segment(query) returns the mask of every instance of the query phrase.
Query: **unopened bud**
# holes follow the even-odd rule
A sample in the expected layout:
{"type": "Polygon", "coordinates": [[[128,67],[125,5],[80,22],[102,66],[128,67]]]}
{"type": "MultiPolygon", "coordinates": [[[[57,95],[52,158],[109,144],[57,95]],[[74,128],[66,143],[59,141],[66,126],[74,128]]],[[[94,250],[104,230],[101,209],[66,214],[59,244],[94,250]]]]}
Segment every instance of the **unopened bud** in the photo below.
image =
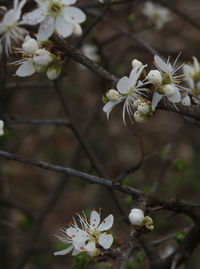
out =
{"type": "Polygon", "coordinates": [[[47,74],[46,72],[48,78],[51,80],[54,80],[58,78],[61,72],[61,66],[59,65],[52,65],[54,66],[50,66],[47,70],[47,74]]]}
{"type": "Polygon", "coordinates": [[[135,58],[132,62],[132,67],[134,68],[138,67],[138,68],[142,66],[143,66],[142,62],[136,59],[135,58]]]}
{"type": "Polygon", "coordinates": [[[170,96],[174,94],[175,94],[176,90],[176,87],[174,85],[168,84],[166,85],[162,88],[164,93],[166,96],[170,96]]]}
{"type": "Polygon", "coordinates": [[[163,80],[161,72],[157,70],[152,70],[148,73],[147,77],[148,81],[153,84],[156,85],[161,85],[163,80]]]}
{"type": "Polygon", "coordinates": [[[138,111],[137,110],[134,114],[134,118],[136,122],[143,123],[145,122],[147,118],[146,117],[146,116],[142,114],[138,111]]]}
{"type": "Polygon", "coordinates": [[[0,135],[3,135],[4,133],[4,129],[3,131],[4,125],[4,123],[1,119],[0,122],[0,135]]]}
{"type": "Polygon", "coordinates": [[[111,89],[106,93],[106,97],[107,97],[109,101],[118,101],[120,97],[120,93],[117,91],[113,89],[111,89]]]}
{"type": "Polygon", "coordinates": [[[45,49],[40,49],[36,50],[34,55],[33,58],[33,62],[37,65],[43,66],[47,66],[52,62],[53,58],[50,52],[45,49]]]}
{"type": "Polygon", "coordinates": [[[30,54],[33,55],[36,51],[37,50],[39,49],[39,45],[37,41],[37,40],[34,39],[28,36],[25,38],[25,42],[22,44],[22,48],[23,50],[26,54],[30,54]]]}
{"type": "Polygon", "coordinates": [[[143,224],[144,217],[144,213],[141,209],[135,208],[133,209],[132,209],[129,215],[129,219],[132,225],[137,226],[142,226],[143,224]]]}
{"type": "Polygon", "coordinates": [[[73,34],[77,36],[80,36],[82,33],[82,29],[80,25],[78,24],[73,24],[73,34]]]}
{"type": "Polygon", "coordinates": [[[150,104],[146,102],[143,102],[139,104],[137,109],[139,113],[143,114],[144,115],[148,114],[150,111],[150,104]]]}

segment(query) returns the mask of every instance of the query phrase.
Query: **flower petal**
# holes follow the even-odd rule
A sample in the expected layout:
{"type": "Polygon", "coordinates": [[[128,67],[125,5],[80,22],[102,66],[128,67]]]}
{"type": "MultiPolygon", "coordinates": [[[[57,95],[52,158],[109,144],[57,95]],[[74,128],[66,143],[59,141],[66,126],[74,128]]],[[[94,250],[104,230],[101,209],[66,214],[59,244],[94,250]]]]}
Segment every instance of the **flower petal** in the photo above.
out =
{"type": "Polygon", "coordinates": [[[158,94],[160,93],[155,92],[153,95],[152,102],[152,110],[155,111],[155,109],[160,100],[162,99],[163,95],[158,94]]]}
{"type": "Polygon", "coordinates": [[[17,70],[16,73],[17,76],[22,77],[31,76],[36,70],[32,62],[33,61],[28,61],[24,62],[17,70]]]}
{"type": "Polygon", "coordinates": [[[121,78],[118,82],[116,86],[118,90],[121,94],[127,94],[129,90],[131,85],[130,86],[130,81],[128,77],[126,76],[125,76],[121,78]]]}
{"type": "Polygon", "coordinates": [[[65,20],[62,18],[64,17],[58,16],[55,21],[55,27],[58,33],[65,38],[66,37],[70,36],[72,34],[73,30],[73,25],[65,20]]]}
{"type": "Polygon", "coordinates": [[[104,231],[108,230],[112,227],[114,219],[114,217],[111,213],[109,216],[105,218],[99,226],[98,229],[100,231],[104,231]]]}
{"type": "Polygon", "coordinates": [[[99,225],[100,221],[100,214],[98,212],[94,211],[91,212],[90,223],[90,229],[94,229],[99,225]]]}
{"type": "Polygon", "coordinates": [[[40,25],[38,33],[38,37],[40,41],[46,40],[53,34],[54,30],[54,19],[52,17],[48,16],[47,15],[40,25]]]}
{"type": "Polygon", "coordinates": [[[106,249],[110,248],[113,242],[113,236],[111,234],[107,234],[105,233],[101,235],[100,236],[98,240],[99,244],[105,249],[106,249]]]}
{"type": "Polygon", "coordinates": [[[95,242],[89,242],[85,247],[86,251],[91,252],[95,251],[96,250],[96,246],[95,242]]]}
{"type": "Polygon", "coordinates": [[[83,242],[87,241],[89,236],[88,237],[88,233],[83,230],[76,228],[78,229],[71,227],[67,229],[66,228],[66,232],[69,237],[74,241],[79,242],[83,242]]]}
{"type": "Polygon", "coordinates": [[[31,25],[35,25],[43,21],[47,14],[46,10],[41,8],[38,8],[34,10],[33,11],[28,13],[24,15],[23,14],[22,21],[25,23],[31,25]]]}
{"type": "Polygon", "coordinates": [[[169,96],[167,96],[168,100],[172,102],[173,103],[177,103],[181,101],[181,95],[178,88],[176,86],[176,90],[174,94],[169,96]]]}
{"type": "Polygon", "coordinates": [[[167,73],[169,73],[170,70],[168,69],[170,69],[168,64],[161,59],[162,58],[157,55],[156,56],[155,54],[154,59],[156,66],[164,72],[167,73]]]}
{"type": "Polygon", "coordinates": [[[63,11],[63,16],[65,19],[66,20],[72,23],[72,24],[77,23],[79,24],[80,23],[84,22],[86,20],[86,16],[84,12],[78,8],[74,7],[66,7],[63,11]]]}
{"type": "Polygon", "coordinates": [[[115,106],[123,100],[119,100],[117,101],[110,101],[105,104],[103,108],[103,110],[107,115],[107,119],[109,119],[109,117],[110,113],[115,106]]]}
{"type": "Polygon", "coordinates": [[[60,255],[65,255],[69,253],[73,248],[73,245],[72,245],[67,248],[63,250],[55,252],[54,253],[55,256],[60,255]]]}

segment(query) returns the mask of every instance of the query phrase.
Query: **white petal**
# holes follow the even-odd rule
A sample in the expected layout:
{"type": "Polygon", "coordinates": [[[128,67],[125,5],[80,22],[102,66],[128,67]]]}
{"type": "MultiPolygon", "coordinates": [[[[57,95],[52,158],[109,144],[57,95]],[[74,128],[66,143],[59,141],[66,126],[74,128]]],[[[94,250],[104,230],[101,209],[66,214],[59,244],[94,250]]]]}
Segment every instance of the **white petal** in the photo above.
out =
{"type": "Polygon", "coordinates": [[[181,101],[181,95],[178,88],[176,88],[176,91],[173,95],[167,96],[168,100],[174,103],[177,103],[181,101]]]}
{"type": "Polygon", "coordinates": [[[100,216],[98,212],[94,211],[91,212],[90,223],[90,229],[94,229],[99,225],[100,221],[100,216]]]}
{"type": "Polygon", "coordinates": [[[62,3],[66,5],[70,5],[75,4],[77,0],[61,0],[62,3]]]}
{"type": "Polygon", "coordinates": [[[113,242],[113,236],[111,234],[107,234],[105,233],[101,235],[100,236],[98,240],[99,244],[105,249],[106,249],[110,248],[113,242]]]}
{"type": "Polygon", "coordinates": [[[152,102],[152,110],[155,111],[155,109],[160,100],[162,99],[163,95],[158,94],[160,93],[155,92],[153,95],[152,102]]]}
{"type": "Polygon", "coordinates": [[[56,18],[55,23],[55,27],[58,33],[65,38],[66,37],[70,36],[72,34],[73,30],[73,25],[70,23],[64,20],[63,17],[60,16],[56,18]]]}
{"type": "Polygon", "coordinates": [[[7,25],[11,25],[16,22],[17,22],[20,16],[19,12],[15,12],[17,11],[12,9],[8,11],[5,15],[2,22],[3,22],[3,24],[7,25]]]}
{"type": "Polygon", "coordinates": [[[169,67],[166,62],[164,62],[157,54],[156,56],[155,54],[154,59],[156,66],[160,68],[163,72],[168,73],[169,73],[169,67]]]}
{"type": "Polygon", "coordinates": [[[54,254],[55,256],[60,255],[65,255],[69,253],[73,248],[73,245],[70,246],[66,249],[60,251],[54,252],[54,254]]]}
{"type": "Polygon", "coordinates": [[[66,232],[69,237],[74,241],[79,242],[83,242],[87,241],[88,237],[88,233],[83,230],[74,228],[73,227],[69,227],[71,228],[66,229],[66,232]]]}
{"type": "Polygon", "coordinates": [[[75,256],[82,252],[82,251],[75,249],[74,249],[72,253],[72,256],[75,256]]]}
{"type": "Polygon", "coordinates": [[[46,10],[41,8],[38,8],[29,13],[25,14],[22,18],[23,22],[28,24],[31,25],[35,25],[43,21],[47,14],[46,10]]]}
{"type": "Polygon", "coordinates": [[[85,21],[86,20],[86,16],[85,13],[78,8],[74,7],[66,7],[63,11],[63,16],[65,19],[73,24],[73,23],[77,23],[79,24],[85,21]]]}
{"type": "Polygon", "coordinates": [[[183,97],[181,101],[181,103],[186,106],[187,106],[191,105],[191,100],[189,96],[187,95],[183,97]]]}
{"type": "Polygon", "coordinates": [[[108,120],[109,118],[110,113],[115,106],[122,101],[110,101],[108,102],[104,105],[103,110],[107,115],[108,120]]]}
{"type": "Polygon", "coordinates": [[[114,219],[114,217],[111,213],[109,216],[105,218],[99,226],[98,229],[100,231],[104,231],[108,230],[112,227],[114,219]]]}
{"type": "Polygon", "coordinates": [[[96,246],[95,242],[89,242],[85,247],[86,251],[91,252],[95,251],[96,247],[96,246]]]}
{"type": "Polygon", "coordinates": [[[38,33],[38,37],[40,41],[46,40],[53,34],[54,30],[54,19],[52,17],[48,16],[47,15],[40,25],[38,33]]]}
{"type": "Polygon", "coordinates": [[[200,65],[196,57],[191,57],[193,58],[195,71],[198,72],[200,71],[200,65]]]}
{"type": "Polygon", "coordinates": [[[32,62],[31,61],[27,61],[25,62],[17,69],[16,74],[17,76],[22,77],[31,76],[36,70],[32,62]]]}
{"type": "Polygon", "coordinates": [[[125,76],[121,78],[118,82],[116,86],[118,90],[121,94],[125,94],[128,93],[129,90],[131,85],[130,86],[130,81],[128,77],[126,76],[125,76]]]}
{"type": "Polygon", "coordinates": [[[191,66],[187,64],[184,64],[183,67],[183,71],[186,76],[190,76],[194,74],[195,72],[194,68],[191,66]]]}

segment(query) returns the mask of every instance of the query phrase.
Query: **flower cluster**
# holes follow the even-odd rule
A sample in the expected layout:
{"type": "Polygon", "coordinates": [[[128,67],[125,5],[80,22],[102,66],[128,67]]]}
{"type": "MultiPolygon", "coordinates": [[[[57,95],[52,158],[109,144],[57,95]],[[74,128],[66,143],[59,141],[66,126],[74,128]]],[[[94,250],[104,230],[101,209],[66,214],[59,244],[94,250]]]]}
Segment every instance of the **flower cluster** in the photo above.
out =
{"type": "Polygon", "coordinates": [[[24,77],[29,76],[33,74],[37,71],[38,72],[46,72],[47,77],[51,80],[53,80],[57,78],[60,74],[61,70],[61,66],[60,61],[61,63],[60,53],[56,54],[51,52],[50,50],[51,46],[51,41],[41,42],[29,36],[26,36],[21,49],[17,49],[17,52],[22,54],[22,59],[15,62],[13,63],[21,66],[16,70],[16,75],[20,77],[24,77]]]}
{"type": "Polygon", "coordinates": [[[157,55],[155,55],[154,58],[155,65],[157,69],[151,70],[147,73],[146,66],[139,61],[135,59],[132,62],[132,70],[129,77],[122,77],[118,82],[116,86],[117,89],[110,89],[106,94],[104,99],[106,103],[103,108],[103,110],[107,115],[108,119],[111,111],[118,103],[124,102],[122,115],[124,124],[126,111],[131,119],[132,115],[137,122],[145,122],[148,118],[152,116],[158,104],[162,98],[167,98],[175,107],[177,103],[181,103],[184,105],[191,105],[191,100],[189,94],[190,90],[184,84],[186,80],[190,86],[198,88],[200,79],[200,68],[198,62],[195,57],[194,66],[188,65],[184,65],[177,66],[178,56],[173,64],[170,63],[170,58],[166,61],[157,55]],[[184,74],[179,74],[176,72],[180,71],[182,66],[183,66],[184,74]]]}
{"type": "Polygon", "coordinates": [[[107,217],[100,223],[100,215],[101,214],[94,210],[91,213],[90,219],[89,221],[83,211],[83,215],[77,214],[78,219],[79,217],[80,227],[74,217],[72,222],[67,229],[62,229],[63,235],[61,236],[57,236],[61,241],[65,243],[70,245],[69,247],[61,251],[55,252],[54,255],[64,255],[72,251],[72,256],[77,255],[82,252],[86,252],[88,254],[92,256],[96,256],[101,253],[100,246],[104,249],[109,249],[113,242],[113,236],[107,232],[112,228],[114,218],[112,214],[107,217]]]}
{"type": "Polygon", "coordinates": [[[143,8],[143,14],[148,17],[148,18],[155,26],[157,30],[160,30],[166,23],[170,21],[171,17],[171,15],[168,9],[168,8],[163,7],[158,4],[154,3],[150,1],[149,1],[147,2],[146,2],[143,8]]]}
{"type": "Polygon", "coordinates": [[[71,6],[77,2],[77,0],[34,0],[37,4],[37,8],[31,12],[27,13],[22,16],[22,9],[26,3],[27,0],[21,0],[21,2],[18,0],[14,0],[14,4],[13,8],[7,11],[6,7],[3,7],[5,13],[0,23],[0,33],[1,37],[0,40],[7,55],[10,55],[12,52],[12,46],[19,42],[20,40],[24,40],[24,36],[29,33],[21,26],[26,25],[35,25],[39,24],[38,36],[38,40],[42,41],[46,40],[55,32],[64,38],[68,37],[73,34],[80,35],[82,31],[80,24],[86,20],[86,16],[84,12],[78,8],[73,6],[71,6]]]}
{"type": "Polygon", "coordinates": [[[129,216],[130,223],[137,229],[145,228],[149,231],[152,231],[154,229],[153,222],[152,218],[148,216],[144,216],[144,212],[141,209],[137,208],[133,208],[130,213],[129,216]]]}

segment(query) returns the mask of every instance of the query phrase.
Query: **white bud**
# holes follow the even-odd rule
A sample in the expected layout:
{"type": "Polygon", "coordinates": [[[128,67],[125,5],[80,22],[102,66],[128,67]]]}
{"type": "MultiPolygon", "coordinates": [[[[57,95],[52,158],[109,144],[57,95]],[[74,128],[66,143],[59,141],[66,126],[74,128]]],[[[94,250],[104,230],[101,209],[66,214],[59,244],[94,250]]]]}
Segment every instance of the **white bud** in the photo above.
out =
{"type": "Polygon", "coordinates": [[[78,24],[73,24],[73,34],[77,36],[80,36],[82,33],[82,29],[80,25],[78,24]]]}
{"type": "Polygon", "coordinates": [[[30,36],[26,36],[25,41],[22,45],[22,48],[25,53],[33,55],[31,54],[33,54],[39,49],[39,45],[37,41],[37,40],[34,39],[29,37],[30,36]]]}
{"type": "Polygon", "coordinates": [[[137,110],[134,114],[134,118],[136,122],[138,122],[142,123],[146,121],[146,119],[145,115],[142,114],[138,111],[137,110]]]}
{"type": "Polygon", "coordinates": [[[142,66],[143,66],[142,62],[136,59],[135,58],[132,62],[132,66],[133,68],[138,67],[138,68],[142,66]]]}
{"type": "Polygon", "coordinates": [[[47,66],[52,62],[53,58],[50,52],[45,49],[40,49],[36,50],[34,55],[33,58],[33,62],[37,65],[43,66],[47,66]]]}
{"type": "Polygon", "coordinates": [[[3,131],[4,125],[4,123],[1,119],[0,122],[0,135],[3,135],[4,133],[4,129],[3,131]]]}
{"type": "Polygon", "coordinates": [[[174,94],[175,94],[176,90],[176,87],[174,85],[168,84],[166,85],[162,88],[164,93],[166,96],[170,96],[174,94]]]}
{"type": "Polygon", "coordinates": [[[141,102],[141,99],[136,99],[138,100],[135,100],[133,104],[133,108],[136,109],[138,108],[139,104],[141,104],[142,100],[141,102]]]}
{"type": "Polygon", "coordinates": [[[146,78],[147,78],[149,82],[155,85],[161,85],[163,80],[161,72],[157,70],[151,70],[148,74],[146,78]]]}
{"type": "Polygon", "coordinates": [[[107,97],[109,101],[118,101],[120,97],[120,93],[117,91],[113,89],[111,89],[106,93],[106,97],[107,97]]]}
{"type": "Polygon", "coordinates": [[[55,66],[50,66],[47,70],[47,74],[46,72],[48,79],[53,80],[57,79],[61,72],[61,66],[59,65],[53,65],[55,66]]]}
{"type": "Polygon", "coordinates": [[[139,104],[137,109],[139,113],[140,113],[144,115],[148,114],[150,111],[150,104],[146,102],[141,102],[143,103],[139,104]]]}
{"type": "Polygon", "coordinates": [[[132,225],[137,226],[142,226],[143,224],[144,217],[144,213],[141,209],[135,208],[133,209],[132,209],[129,215],[129,219],[132,225]]]}

